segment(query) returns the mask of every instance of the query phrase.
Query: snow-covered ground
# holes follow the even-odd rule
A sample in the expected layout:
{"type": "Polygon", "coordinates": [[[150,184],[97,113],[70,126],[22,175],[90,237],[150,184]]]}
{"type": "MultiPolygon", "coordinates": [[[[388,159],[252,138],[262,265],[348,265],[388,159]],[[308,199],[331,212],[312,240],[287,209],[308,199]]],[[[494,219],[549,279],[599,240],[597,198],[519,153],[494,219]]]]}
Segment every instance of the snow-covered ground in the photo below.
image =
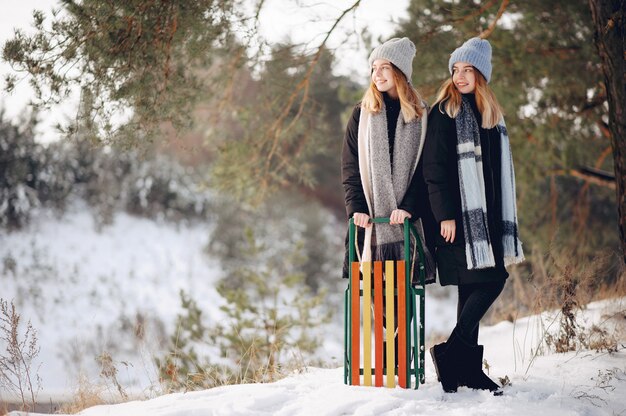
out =
{"type": "MultiPolygon", "coordinates": [[[[597,415],[626,414],[626,354],[586,352],[559,354],[535,354],[544,334],[558,327],[553,314],[547,313],[481,329],[480,340],[486,347],[486,357],[494,377],[508,377],[513,385],[506,387],[504,397],[494,397],[487,393],[461,389],[457,395],[444,394],[436,380],[430,357],[426,361],[426,384],[411,390],[344,386],[341,360],[343,344],[341,293],[330,294],[329,303],[335,310],[333,322],[326,328],[325,342],[318,354],[331,369],[309,368],[275,383],[226,386],[205,391],[162,396],[153,357],[162,347],[160,341],[171,333],[176,315],[180,310],[179,290],[192,293],[199,306],[210,319],[219,319],[221,300],[214,287],[222,272],[218,261],[207,256],[204,250],[210,236],[211,224],[178,225],[134,217],[123,213],[116,214],[114,222],[98,231],[89,208],[78,201],[61,217],[45,209],[34,217],[31,225],[22,231],[0,235],[0,298],[14,301],[24,320],[31,320],[39,336],[42,386],[38,402],[61,401],[73,396],[81,376],[93,384],[107,384],[100,376],[96,357],[105,352],[110,354],[118,367],[119,383],[136,398],[152,400],[137,401],[85,410],[84,415],[260,415],[421,414],[454,415],[522,414],[597,415]],[[140,337],[134,332],[140,322],[147,329],[140,337]]],[[[600,325],[613,334],[620,334],[621,345],[625,344],[624,330],[626,298],[590,304],[578,320],[584,327],[600,325]]],[[[432,285],[427,292],[426,332],[430,334],[448,332],[455,323],[454,296],[432,285]]]]}
{"type": "MultiPolygon", "coordinates": [[[[110,354],[118,368],[118,381],[129,391],[144,397],[152,397],[159,392],[158,373],[152,357],[163,349],[162,340],[173,333],[176,316],[181,310],[179,290],[192,295],[207,318],[214,322],[223,316],[219,308],[223,303],[214,286],[222,274],[219,261],[205,254],[211,231],[211,225],[199,223],[189,225],[158,222],[117,212],[113,223],[98,230],[91,209],[80,201],[75,201],[61,217],[49,210],[43,210],[34,216],[29,226],[20,231],[0,234],[0,298],[14,302],[23,322],[30,320],[37,331],[41,348],[39,374],[43,380],[38,402],[65,401],[85,379],[92,385],[104,384],[96,358],[104,353],[110,354]],[[144,328],[140,337],[135,332],[140,324],[144,328]]],[[[329,294],[328,305],[335,309],[333,322],[329,325],[319,357],[330,365],[341,365],[343,342],[341,293],[329,294]]],[[[445,297],[427,301],[428,315],[437,318],[427,322],[427,331],[448,332],[454,320],[454,307],[448,307],[450,299],[445,297]]]]}
{"type": "MultiPolygon", "coordinates": [[[[145,401],[134,401],[115,405],[95,406],[79,413],[85,416],[114,416],[265,415],[434,415],[440,416],[467,415],[587,415],[620,415],[626,413],[626,354],[623,349],[616,353],[585,352],[543,355],[533,358],[529,347],[533,344],[533,337],[539,336],[538,323],[551,321],[549,314],[520,319],[514,324],[506,322],[485,329],[481,338],[486,347],[492,376],[507,376],[511,381],[503,396],[496,397],[487,392],[460,388],[457,394],[443,393],[428,359],[426,383],[415,390],[347,386],[343,384],[343,369],[310,368],[274,383],[225,386],[204,391],[172,394],[145,401]]],[[[586,326],[602,322],[609,327],[624,327],[626,298],[590,304],[585,312],[578,317],[586,326]]],[[[26,415],[19,412],[11,412],[11,416],[26,415]]]]}
{"type": "Polygon", "coordinates": [[[81,376],[97,384],[99,372],[96,357],[106,352],[116,361],[120,383],[134,392],[156,387],[158,378],[151,358],[160,348],[158,340],[171,335],[177,313],[181,310],[179,292],[183,290],[194,297],[207,316],[218,316],[220,300],[213,283],[220,277],[219,263],[203,253],[210,235],[210,225],[196,224],[189,226],[161,223],[120,213],[116,214],[113,224],[98,231],[91,210],[83,202],[75,202],[61,218],[46,209],[34,217],[31,225],[24,230],[0,235],[0,259],[3,265],[0,276],[0,297],[9,301],[13,300],[24,321],[30,320],[38,333],[41,365],[39,373],[43,382],[39,400],[63,400],[75,390],[81,376]],[[135,333],[140,324],[145,331],[140,334],[135,333]]]}

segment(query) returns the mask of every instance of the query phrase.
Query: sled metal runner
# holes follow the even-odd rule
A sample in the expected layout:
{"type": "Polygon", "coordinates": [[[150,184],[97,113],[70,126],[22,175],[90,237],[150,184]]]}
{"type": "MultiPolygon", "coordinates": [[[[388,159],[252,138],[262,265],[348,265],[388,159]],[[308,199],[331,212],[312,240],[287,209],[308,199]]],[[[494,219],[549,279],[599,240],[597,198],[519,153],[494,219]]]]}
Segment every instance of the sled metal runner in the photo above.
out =
{"type": "MultiPolygon", "coordinates": [[[[355,257],[356,227],[352,218],[349,221],[349,282],[344,294],[344,384],[394,388],[396,384],[403,388],[416,388],[425,381],[424,361],[425,349],[424,345],[425,285],[425,276],[424,253],[420,238],[415,228],[408,219],[404,219],[404,260],[390,261],[359,262],[355,257]],[[413,267],[417,268],[419,278],[415,287],[411,284],[413,267]],[[411,262],[411,235],[414,239],[416,258],[411,262]],[[397,358],[394,345],[397,341],[397,358]],[[372,354],[375,360],[372,367],[372,354]],[[372,323],[374,327],[372,340],[372,323]]],[[[369,221],[375,223],[390,223],[390,218],[374,218],[369,221]]]]}

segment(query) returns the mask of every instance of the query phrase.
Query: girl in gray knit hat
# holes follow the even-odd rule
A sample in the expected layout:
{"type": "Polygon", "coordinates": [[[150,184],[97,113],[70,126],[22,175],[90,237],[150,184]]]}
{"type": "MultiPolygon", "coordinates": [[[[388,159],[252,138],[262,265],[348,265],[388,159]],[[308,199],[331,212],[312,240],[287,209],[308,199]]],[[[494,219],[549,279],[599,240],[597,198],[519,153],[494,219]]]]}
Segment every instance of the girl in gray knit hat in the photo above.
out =
{"type": "MultiPolygon", "coordinates": [[[[347,216],[364,232],[357,232],[357,243],[361,261],[404,259],[404,237],[403,228],[398,226],[407,218],[417,225],[418,232],[422,229],[419,223],[423,210],[421,201],[427,200],[421,168],[418,164],[425,140],[427,117],[427,106],[411,83],[412,63],[416,47],[407,37],[391,39],[374,49],[369,56],[370,78],[368,87],[360,103],[355,106],[346,129],[342,154],[342,176],[347,216]],[[390,217],[390,224],[371,224],[370,219],[377,217],[390,217]]],[[[435,266],[427,249],[427,279],[434,281],[435,266]]],[[[349,277],[348,240],[346,235],[346,252],[343,270],[343,278],[349,277]]],[[[420,275],[416,267],[413,274],[413,281],[420,275]]],[[[422,245],[426,247],[422,234],[422,245]]]]}
{"type": "MultiPolygon", "coordinates": [[[[346,130],[342,154],[342,177],[348,218],[354,218],[355,225],[365,229],[365,233],[359,233],[362,261],[404,259],[403,243],[404,239],[402,228],[397,226],[407,218],[417,222],[421,215],[421,207],[418,202],[420,191],[426,188],[418,166],[426,134],[427,108],[420,95],[411,84],[412,62],[416,52],[414,43],[406,37],[391,39],[374,49],[369,56],[370,82],[362,100],[354,109],[346,130]],[[390,217],[390,224],[378,224],[374,227],[368,220],[375,217],[390,217]]],[[[348,276],[347,252],[344,264],[344,278],[348,276]]],[[[434,263],[431,263],[432,276],[434,276],[434,263]]]]}
{"type": "Polygon", "coordinates": [[[491,46],[487,40],[475,38],[470,39],[452,53],[449,60],[450,77],[441,85],[436,102],[429,116],[429,127],[424,150],[424,174],[436,227],[436,258],[440,285],[456,285],[458,289],[457,323],[447,341],[431,348],[431,355],[444,391],[455,392],[459,386],[488,390],[501,395],[500,387],[482,372],[483,346],[478,345],[479,321],[502,291],[508,275],[506,266],[523,261],[524,257],[518,234],[514,173],[508,135],[500,105],[489,85],[492,70],[491,57],[491,46]]]}

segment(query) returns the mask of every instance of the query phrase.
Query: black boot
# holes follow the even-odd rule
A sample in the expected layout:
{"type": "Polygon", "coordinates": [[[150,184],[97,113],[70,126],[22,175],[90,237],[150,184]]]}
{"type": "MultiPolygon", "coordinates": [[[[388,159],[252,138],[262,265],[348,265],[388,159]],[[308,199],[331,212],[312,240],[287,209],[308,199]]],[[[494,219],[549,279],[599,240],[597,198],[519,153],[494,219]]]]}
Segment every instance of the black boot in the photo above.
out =
{"type": "Polygon", "coordinates": [[[450,336],[447,342],[433,346],[430,350],[431,355],[438,377],[438,379],[441,383],[444,391],[448,393],[456,392],[458,387],[459,369],[459,364],[465,359],[467,347],[454,330],[450,336]]]}
{"type": "Polygon", "coordinates": [[[480,345],[467,348],[467,353],[466,360],[461,363],[458,381],[458,386],[465,386],[473,389],[488,390],[494,392],[494,395],[501,395],[502,391],[498,385],[493,381],[483,372],[482,368],[484,347],[480,345]]]}
{"type": "Polygon", "coordinates": [[[430,352],[433,363],[434,364],[437,376],[437,381],[441,380],[439,373],[438,363],[439,361],[440,363],[443,358],[443,354],[445,351],[446,347],[446,343],[445,342],[443,343],[437,344],[430,348],[430,352]]]}

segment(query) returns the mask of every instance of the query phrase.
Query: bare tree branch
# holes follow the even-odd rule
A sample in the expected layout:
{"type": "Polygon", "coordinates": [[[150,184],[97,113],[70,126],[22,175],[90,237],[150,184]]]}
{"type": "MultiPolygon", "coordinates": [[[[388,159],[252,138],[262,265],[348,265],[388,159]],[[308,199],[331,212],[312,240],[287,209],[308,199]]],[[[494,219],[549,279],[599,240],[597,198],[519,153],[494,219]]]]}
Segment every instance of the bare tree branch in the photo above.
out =
{"type": "MultiPolygon", "coordinates": [[[[265,171],[263,177],[264,181],[270,175],[271,163],[274,159],[280,140],[281,134],[290,130],[295,124],[301,116],[308,98],[311,76],[319,60],[328,40],[344,17],[357,8],[362,0],[356,0],[349,8],[345,9],[326,33],[325,37],[318,47],[316,52],[308,67],[307,71],[302,79],[295,88],[290,95],[285,106],[275,121],[268,130],[268,137],[272,137],[272,144],[265,163],[265,171]],[[297,98],[302,92],[302,97],[298,106],[298,111],[289,124],[283,129],[283,124],[288,115],[295,103],[297,98]]],[[[285,166],[285,158],[278,167],[278,171],[285,166]]]]}
{"type": "Polygon", "coordinates": [[[491,34],[495,28],[498,21],[506,9],[509,3],[509,0],[503,0],[497,13],[496,16],[487,29],[480,34],[479,37],[483,39],[487,39],[491,34]]]}
{"type": "Polygon", "coordinates": [[[606,187],[613,189],[615,189],[615,176],[609,172],[589,167],[580,167],[576,169],[563,169],[555,170],[550,172],[550,176],[572,176],[581,179],[590,184],[606,187]]]}
{"type": "Polygon", "coordinates": [[[588,167],[581,167],[581,168],[569,170],[569,174],[572,176],[583,180],[591,184],[607,187],[611,189],[615,189],[615,176],[607,172],[601,170],[588,167]]]}

